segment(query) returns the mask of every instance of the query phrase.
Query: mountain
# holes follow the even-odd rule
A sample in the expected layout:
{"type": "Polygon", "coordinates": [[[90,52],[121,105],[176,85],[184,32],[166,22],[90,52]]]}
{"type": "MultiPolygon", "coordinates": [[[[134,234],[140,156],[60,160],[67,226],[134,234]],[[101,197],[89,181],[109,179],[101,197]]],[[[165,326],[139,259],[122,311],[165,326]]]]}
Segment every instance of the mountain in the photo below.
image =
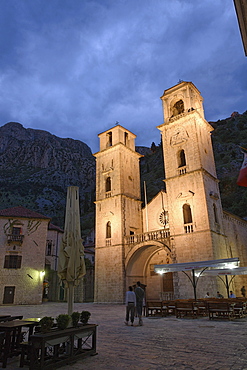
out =
{"type": "MultiPolygon", "coordinates": [[[[95,160],[89,147],[84,143],[77,140],[60,138],[45,131],[24,128],[20,123],[10,122],[0,128],[0,209],[12,207],[20,205],[50,217],[53,223],[63,228],[65,212],[67,187],[72,185],[80,188],[80,205],[82,233],[86,235],[94,225],[95,175],[95,160]]],[[[239,146],[247,148],[247,111],[242,114],[234,113],[228,118],[209,123],[214,127],[212,139],[216,164],[217,175],[220,181],[220,187],[222,203],[224,209],[241,217],[247,217],[247,188],[239,187],[236,183],[238,175],[243,159],[243,154],[239,146]]],[[[135,149],[144,156],[140,160],[141,184],[146,180],[147,196],[149,202],[161,189],[165,188],[164,177],[162,145],[153,143],[149,148],[142,146],[135,149]]],[[[142,184],[142,199],[144,202],[143,188],[142,184]]]]}
{"type": "Polygon", "coordinates": [[[78,140],[59,138],[45,131],[30,129],[25,129],[20,123],[10,122],[0,128],[0,209],[21,205],[44,214],[52,218],[52,222],[61,227],[64,225],[64,214],[66,202],[67,186],[79,186],[80,192],[80,205],[82,224],[84,229],[88,229],[93,226],[94,213],[94,208],[93,204],[95,189],[95,160],[89,147],[84,143],[78,140]]]}

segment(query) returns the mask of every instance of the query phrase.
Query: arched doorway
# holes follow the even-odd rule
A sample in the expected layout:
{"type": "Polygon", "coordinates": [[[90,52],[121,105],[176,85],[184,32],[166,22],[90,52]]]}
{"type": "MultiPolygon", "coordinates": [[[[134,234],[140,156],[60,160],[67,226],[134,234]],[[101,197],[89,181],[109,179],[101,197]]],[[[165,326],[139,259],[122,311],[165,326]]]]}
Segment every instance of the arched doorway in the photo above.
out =
{"type": "Polygon", "coordinates": [[[126,259],[126,288],[130,285],[135,285],[137,280],[146,285],[146,299],[153,300],[169,297],[169,299],[173,298],[174,291],[173,278],[173,273],[165,274],[161,275],[154,272],[154,266],[160,264],[173,263],[171,256],[171,252],[169,248],[161,243],[157,242],[157,245],[143,244],[135,247],[126,259]]]}

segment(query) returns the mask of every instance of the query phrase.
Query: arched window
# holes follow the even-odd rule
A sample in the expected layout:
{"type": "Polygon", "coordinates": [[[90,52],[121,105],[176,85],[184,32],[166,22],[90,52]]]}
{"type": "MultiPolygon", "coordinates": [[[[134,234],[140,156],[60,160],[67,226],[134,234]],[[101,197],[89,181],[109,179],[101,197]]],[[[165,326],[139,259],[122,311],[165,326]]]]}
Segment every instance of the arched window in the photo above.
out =
{"type": "Polygon", "coordinates": [[[52,243],[53,242],[49,241],[47,243],[47,253],[46,254],[47,256],[51,256],[52,254],[52,243]]]}
{"type": "Polygon", "coordinates": [[[111,191],[111,177],[107,177],[106,179],[105,186],[105,191],[107,192],[111,191]]]}
{"type": "Polygon", "coordinates": [[[112,146],[112,132],[108,132],[107,134],[108,138],[108,142],[107,144],[108,148],[110,146],[112,146]]]}
{"type": "Polygon", "coordinates": [[[111,238],[111,223],[109,220],[106,225],[106,238],[111,238]]]}
{"type": "Polygon", "coordinates": [[[219,223],[218,220],[217,208],[214,202],[213,206],[214,218],[215,223],[219,223]]]}
{"type": "Polygon", "coordinates": [[[172,117],[176,116],[184,112],[184,104],[183,100],[180,99],[180,100],[175,103],[172,108],[172,117]]]}
{"type": "Polygon", "coordinates": [[[184,204],[183,207],[183,214],[184,224],[192,223],[192,216],[191,209],[189,204],[184,204]]]}
{"type": "Polygon", "coordinates": [[[186,159],[184,150],[183,149],[179,151],[178,154],[178,167],[182,167],[186,166],[186,159]]]}
{"type": "Polygon", "coordinates": [[[125,145],[129,144],[128,143],[128,133],[126,132],[125,131],[124,140],[125,145]]]}

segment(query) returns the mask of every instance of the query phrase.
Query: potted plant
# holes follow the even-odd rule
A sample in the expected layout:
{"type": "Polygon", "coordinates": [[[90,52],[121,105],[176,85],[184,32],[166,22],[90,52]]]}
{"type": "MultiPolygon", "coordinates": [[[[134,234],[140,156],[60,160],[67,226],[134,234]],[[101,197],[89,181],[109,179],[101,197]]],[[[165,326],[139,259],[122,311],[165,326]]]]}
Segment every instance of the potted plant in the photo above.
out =
{"type": "Polygon", "coordinates": [[[89,319],[91,315],[92,314],[88,311],[82,311],[80,317],[80,321],[81,321],[83,325],[86,325],[87,324],[89,319]]]}
{"type": "Polygon", "coordinates": [[[72,324],[73,327],[77,327],[78,323],[80,319],[80,313],[78,312],[74,312],[71,314],[72,324]]]}
{"type": "Polygon", "coordinates": [[[70,315],[66,314],[61,314],[57,316],[56,319],[58,329],[62,330],[66,329],[69,323],[70,319],[70,315]]]}
{"type": "Polygon", "coordinates": [[[42,318],[39,323],[41,328],[41,332],[45,333],[46,332],[50,331],[53,326],[54,320],[54,318],[46,316],[42,318]]]}

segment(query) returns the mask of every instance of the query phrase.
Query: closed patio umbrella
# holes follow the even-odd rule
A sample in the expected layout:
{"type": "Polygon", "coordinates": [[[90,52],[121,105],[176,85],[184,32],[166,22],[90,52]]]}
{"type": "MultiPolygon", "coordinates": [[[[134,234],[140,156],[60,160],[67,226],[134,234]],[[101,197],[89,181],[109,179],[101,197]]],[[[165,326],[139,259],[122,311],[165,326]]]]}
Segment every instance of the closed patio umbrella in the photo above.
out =
{"type": "Polygon", "coordinates": [[[70,316],[73,311],[74,295],[74,287],[79,284],[80,279],[86,274],[86,271],[84,257],[84,250],[81,237],[80,222],[79,199],[79,188],[75,186],[69,186],[67,192],[67,197],[64,232],[60,248],[58,263],[58,275],[62,280],[68,289],[68,313],[70,316]]]}

